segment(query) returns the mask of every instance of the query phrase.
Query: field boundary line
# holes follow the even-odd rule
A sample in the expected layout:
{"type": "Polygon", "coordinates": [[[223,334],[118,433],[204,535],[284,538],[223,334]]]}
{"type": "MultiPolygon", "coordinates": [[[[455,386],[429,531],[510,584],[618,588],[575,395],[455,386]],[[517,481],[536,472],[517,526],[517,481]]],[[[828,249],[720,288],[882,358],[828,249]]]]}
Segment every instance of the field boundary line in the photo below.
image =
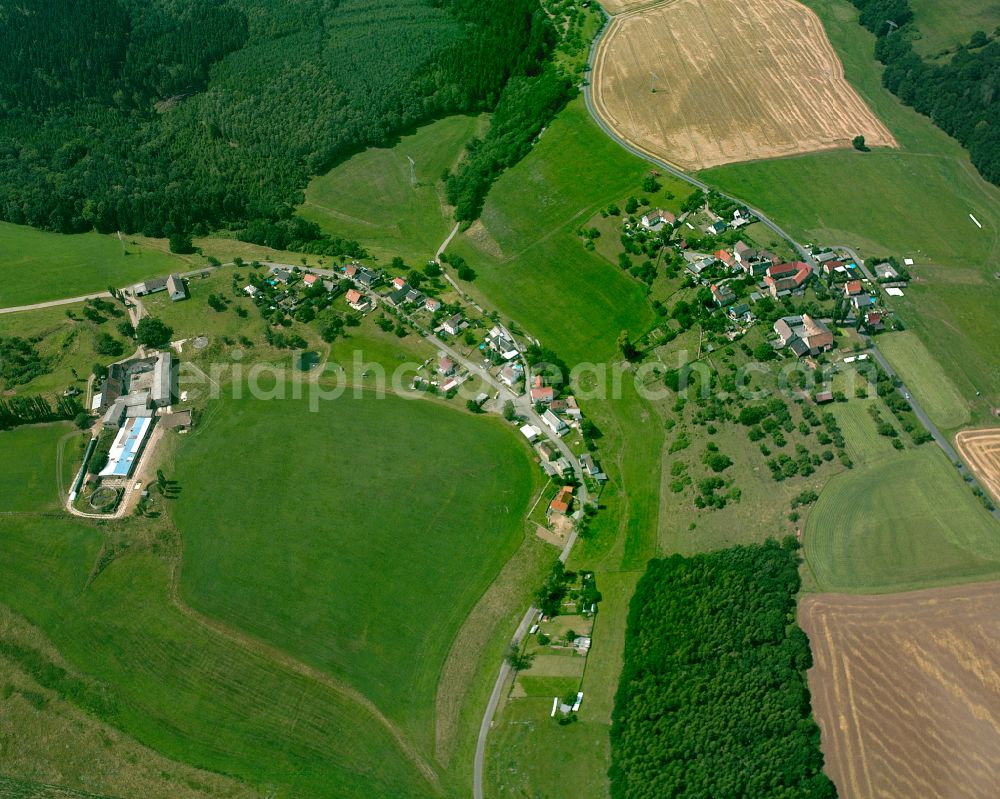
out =
{"type": "Polygon", "coordinates": [[[285,669],[322,685],[362,708],[390,734],[403,754],[420,773],[438,794],[444,793],[437,772],[393,722],[387,718],[371,700],[349,684],[295,658],[278,648],[197,611],[181,598],[179,588],[183,548],[181,540],[178,559],[171,569],[170,592],[171,603],[186,617],[251,653],[269,660],[285,669]]]}

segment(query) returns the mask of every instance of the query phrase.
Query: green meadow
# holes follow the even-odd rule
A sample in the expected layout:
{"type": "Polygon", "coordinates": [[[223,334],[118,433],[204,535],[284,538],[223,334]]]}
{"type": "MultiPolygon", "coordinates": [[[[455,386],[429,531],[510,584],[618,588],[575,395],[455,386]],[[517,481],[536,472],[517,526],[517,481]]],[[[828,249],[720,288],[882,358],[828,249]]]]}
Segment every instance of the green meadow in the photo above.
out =
{"type": "Polygon", "coordinates": [[[434,255],[454,224],[444,198],[440,175],[457,164],[469,139],[486,131],[486,117],[454,116],[440,120],[401,137],[392,148],[370,148],[313,180],[307,188],[300,214],[332,233],[361,241],[371,254],[386,261],[397,255],[418,267],[434,255]],[[414,160],[412,182],[409,158],[414,160]]]}
{"type": "Polygon", "coordinates": [[[123,245],[116,236],[93,233],[67,235],[37,230],[29,227],[0,222],[0,307],[26,305],[104,291],[110,286],[119,287],[174,271],[185,271],[191,268],[187,259],[131,242],[127,236],[123,245]]]}
{"type": "Polygon", "coordinates": [[[65,444],[74,438],[75,427],[67,423],[23,426],[0,432],[0,512],[50,511],[60,507],[60,484],[68,486],[73,453],[65,444]]]}
{"type": "Polygon", "coordinates": [[[1000,23],[1000,5],[992,0],[951,0],[944,2],[937,0],[909,0],[920,36],[915,42],[915,51],[926,57],[935,56],[943,50],[953,48],[960,44],[967,44],[972,34],[979,30],[991,35],[1000,23]]]}
{"type": "Polygon", "coordinates": [[[479,418],[429,402],[368,395],[356,400],[351,392],[339,399],[322,401],[313,413],[307,400],[224,399],[211,406],[202,425],[178,447],[174,470],[182,490],[172,514],[185,543],[181,593],[191,605],[354,685],[426,750],[431,748],[435,691],[451,642],[471,609],[524,539],[524,518],[540,476],[512,432],[495,419],[479,418]],[[254,457],[229,457],[234,449],[254,457]]]}
{"type": "Polygon", "coordinates": [[[969,404],[963,398],[948,375],[931,355],[916,334],[909,330],[879,337],[878,344],[880,350],[893,366],[914,396],[937,426],[945,430],[957,429],[969,422],[969,404]]]}
{"type": "Polygon", "coordinates": [[[807,571],[811,573],[818,591],[879,593],[994,578],[1000,573],[1000,526],[977,501],[956,470],[936,446],[928,445],[836,476],[828,483],[808,518],[802,542],[807,571]]]}
{"type": "Polygon", "coordinates": [[[806,0],[819,15],[834,46],[843,61],[846,77],[895,135],[900,149],[879,149],[864,154],[848,150],[727,166],[705,171],[702,178],[762,208],[800,240],[853,245],[865,257],[883,255],[913,258],[920,282],[912,284],[904,301],[896,304],[905,322],[918,333],[933,356],[952,374],[958,367],[965,377],[958,386],[968,401],[974,398],[973,386],[994,404],[1000,404],[1000,373],[994,348],[987,353],[986,343],[998,333],[997,315],[982,310],[1000,305],[1000,281],[993,276],[1000,266],[996,246],[1000,233],[1000,190],[981,179],[961,146],[933,125],[929,119],[904,106],[881,85],[881,68],[873,58],[874,37],[857,24],[857,11],[845,0],[806,0]],[[952,272],[977,273],[972,289],[968,273],[959,278],[963,286],[955,288],[952,272]],[[984,226],[980,230],[968,216],[971,212],[984,226]]]}

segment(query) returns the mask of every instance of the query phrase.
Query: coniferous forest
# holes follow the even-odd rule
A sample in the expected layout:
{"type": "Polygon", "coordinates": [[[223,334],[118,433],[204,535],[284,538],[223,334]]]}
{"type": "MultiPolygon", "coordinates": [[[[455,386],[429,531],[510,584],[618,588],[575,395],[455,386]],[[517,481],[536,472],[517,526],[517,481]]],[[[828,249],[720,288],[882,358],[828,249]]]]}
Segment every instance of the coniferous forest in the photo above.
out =
{"type": "MultiPolygon", "coordinates": [[[[257,238],[315,234],[288,220],[308,179],[363,147],[389,143],[395,134],[444,114],[494,110],[512,79],[519,88],[545,73],[554,42],[553,31],[536,0],[166,0],[0,0],[0,187],[0,219],[64,232],[121,230],[159,236],[180,232],[199,234],[215,227],[243,231],[257,238]]],[[[349,249],[352,243],[334,241],[332,246],[349,249]]]]}
{"type": "Polygon", "coordinates": [[[837,790],[823,772],[819,730],[812,717],[805,672],[812,663],[807,637],[795,622],[795,596],[799,589],[796,542],[792,539],[683,558],[679,555],[651,562],[633,597],[626,634],[625,659],[615,703],[612,732],[612,795],[617,799],[748,797],[829,799],[837,790]]]}

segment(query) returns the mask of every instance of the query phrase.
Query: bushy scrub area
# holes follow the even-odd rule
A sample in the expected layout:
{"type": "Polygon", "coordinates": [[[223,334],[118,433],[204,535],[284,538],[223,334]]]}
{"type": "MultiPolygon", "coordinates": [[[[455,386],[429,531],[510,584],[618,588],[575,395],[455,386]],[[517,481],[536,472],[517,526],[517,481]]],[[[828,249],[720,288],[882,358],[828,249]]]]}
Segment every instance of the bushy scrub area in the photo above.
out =
{"type": "Polygon", "coordinates": [[[743,796],[796,797],[835,797],[835,787],[823,773],[819,729],[813,721],[805,672],[812,664],[807,637],[794,622],[796,593],[799,589],[797,544],[790,538],[780,545],[772,540],[760,546],[739,547],[689,558],[678,556],[651,562],[633,597],[626,634],[625,657],[613,716],[611,786],[614,799],[675,796],[696,797],[743,796]]]}

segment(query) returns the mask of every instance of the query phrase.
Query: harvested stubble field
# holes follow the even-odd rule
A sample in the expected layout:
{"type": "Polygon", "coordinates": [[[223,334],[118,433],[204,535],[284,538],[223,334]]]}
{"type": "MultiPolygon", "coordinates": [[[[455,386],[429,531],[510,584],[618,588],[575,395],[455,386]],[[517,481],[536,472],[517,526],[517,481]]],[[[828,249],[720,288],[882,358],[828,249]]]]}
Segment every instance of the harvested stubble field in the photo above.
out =
{"type": "Polygon", "coordinates": [[[956,446],[961,456],[985,488],[997,502],[1000,502],[1000,427],[974,430],[965,430],[958,433],[955,439],[956,446]]]}
{"type": "Polygon", "coordinates": [[[809,637],[815,661],[808,679],[814,713],[821,728],[826,767],[841,796],[862,799],[873,797],[944,797],[962,799],[995,797],[1000,768],[1000,583],[987,583],[881,596],[811,595],[800,602],[799,622],[809,637]]]}
{"type": "Polygon", "coordinates": [[[599,115],[624,139],[648,153],[693,170],[735,162],[783,156],[849,146],[853,137],[862,133],[870,146],[897,146],[892,135],[844,78],[843,68],[815,12],[792,0],[748,0],[739,4],[721,0],[678,0],[651,8],[639,9],[617,16],[599,45],[594,72],[594,102],[599,115]]]}

